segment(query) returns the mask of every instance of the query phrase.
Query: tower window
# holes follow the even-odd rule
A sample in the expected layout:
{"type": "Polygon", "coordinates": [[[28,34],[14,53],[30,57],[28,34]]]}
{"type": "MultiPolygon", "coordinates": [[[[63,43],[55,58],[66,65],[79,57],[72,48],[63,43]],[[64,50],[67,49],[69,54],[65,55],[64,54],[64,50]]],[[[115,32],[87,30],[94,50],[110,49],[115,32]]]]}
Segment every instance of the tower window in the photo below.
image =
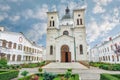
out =
{"type": "Polygon", "coordinates": [[[64,31],[63,34],[64,35],[69,35],[68,31],[64,31]]]}
{"type": "Polygon", "coordinates": [[[77,19],[77,25],[79,25],[79,19],[77,19]]]}
{"type": "Polygon", "coordinates": [[[80,19],[80,23],[82,26],[83,22],[82,24],[82,19],[80,19]]]}
{"type": "Polygon", "coordinates": [[[81,45],[79,46],[80,52],[80,54],[83,54],[83,46],[81,45]]]}
{"type": "Polygon", "coordinates": [[[53,46],[51,44],[50,49],[50,55],[54,54],[53,53],[53,46]]]}
{"type": "Polygon", "coordinates": [[[78,17],[80,17],[80,14],[78,14],[78,17]]]}
{"type": "Polygon", "coordinates": [[[51,26],[51,20],[50,22],[50,28],[51,26]]]}
{"type": "Polygon", "coordinates": [[[53,22],[53,27],[54,25],[54,20],[53,22]]]}

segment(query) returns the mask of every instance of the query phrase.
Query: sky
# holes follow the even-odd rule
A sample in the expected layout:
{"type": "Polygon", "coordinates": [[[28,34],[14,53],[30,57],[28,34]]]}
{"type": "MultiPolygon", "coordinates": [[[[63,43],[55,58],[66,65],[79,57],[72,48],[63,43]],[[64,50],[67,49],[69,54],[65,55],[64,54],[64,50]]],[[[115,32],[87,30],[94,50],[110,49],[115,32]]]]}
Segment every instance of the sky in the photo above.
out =
{"type": "Polygon", "coordinates": [[[46,45],[46,36],[47,20],[47,16],[46,12],[51,11],[58,11],[60,20],[65,13],[64,12],[67,6],[68,6],[72,15],[72,10],[75,9],[85,8],[85,21],[87,38],[87,42],[90,47],[107,40],[110,38],[108,37],[116,36],[114,35],[120,34],[120,0],[0,0],[0,26],[2,26],[6,28],[6,30],[16,32],[22,32],[26,37],[32,41],[34,41],[38,44],[45,47],[46,45]]]}

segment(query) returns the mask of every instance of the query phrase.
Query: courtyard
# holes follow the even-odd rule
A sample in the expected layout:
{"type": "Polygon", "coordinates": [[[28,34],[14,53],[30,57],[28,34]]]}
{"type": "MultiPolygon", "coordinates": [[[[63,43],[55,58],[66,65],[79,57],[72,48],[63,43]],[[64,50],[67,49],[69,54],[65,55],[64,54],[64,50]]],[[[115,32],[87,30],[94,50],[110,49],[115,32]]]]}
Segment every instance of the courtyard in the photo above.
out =
{"type": "MultiPolygon", "coordinates": [[[[76,62],[68,63],[57,63],[59,62],[55,63],[57,62],[51,62],[53,63],[49,63],[48,65],[42,67],[43,69],[43,73],[45,71],[54,73],[58,74],[65,73],[65,72],[68,68],[72,68],[72,73],[75,74],[79,74],[79,80],[100,80],[100,75],[101,73],[116,74],[120,74],[120,71],[110,71],[101,69],[94,67],[87,68],[87,67],[81,64],[76,62]]],[[[25,71],[25,70],[29,72],[28,76],[29,75],[33,75],[32,74],[38,73],[38,69],[40,68],[36,67],[38,68],[22,68],[20,71],[18,78],[13,79],[13,80],[17,80],[17,79],[22,77],[21,74],[21,72],[25,71]]]]}

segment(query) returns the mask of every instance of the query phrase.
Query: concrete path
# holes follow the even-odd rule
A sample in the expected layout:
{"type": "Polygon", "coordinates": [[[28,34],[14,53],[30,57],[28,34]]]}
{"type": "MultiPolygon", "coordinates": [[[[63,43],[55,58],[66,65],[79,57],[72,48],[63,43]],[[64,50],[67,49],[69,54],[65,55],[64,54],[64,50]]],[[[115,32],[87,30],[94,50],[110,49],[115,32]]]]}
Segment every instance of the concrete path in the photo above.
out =
{"type": "Polygon", "coordinates": [[[69,69],[67,68],[76,69],[89,69],[87,67],[77,62],[67,63],[61,63],[57,62],[53,62],[41,68],[46,69],[69,69]]]}

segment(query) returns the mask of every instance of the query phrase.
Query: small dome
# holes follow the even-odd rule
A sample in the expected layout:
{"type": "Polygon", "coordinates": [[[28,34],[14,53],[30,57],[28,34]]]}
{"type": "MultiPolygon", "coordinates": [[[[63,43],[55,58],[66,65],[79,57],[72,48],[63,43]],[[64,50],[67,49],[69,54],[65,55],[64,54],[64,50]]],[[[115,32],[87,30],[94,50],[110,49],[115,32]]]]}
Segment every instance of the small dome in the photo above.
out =
{"type": "Polygon", "coordinates": [[[62,17],[62,21],[64,19],[71,19],[70,11],[68,7],[65,9],[65,13],[67,13],[62,17]]]}

